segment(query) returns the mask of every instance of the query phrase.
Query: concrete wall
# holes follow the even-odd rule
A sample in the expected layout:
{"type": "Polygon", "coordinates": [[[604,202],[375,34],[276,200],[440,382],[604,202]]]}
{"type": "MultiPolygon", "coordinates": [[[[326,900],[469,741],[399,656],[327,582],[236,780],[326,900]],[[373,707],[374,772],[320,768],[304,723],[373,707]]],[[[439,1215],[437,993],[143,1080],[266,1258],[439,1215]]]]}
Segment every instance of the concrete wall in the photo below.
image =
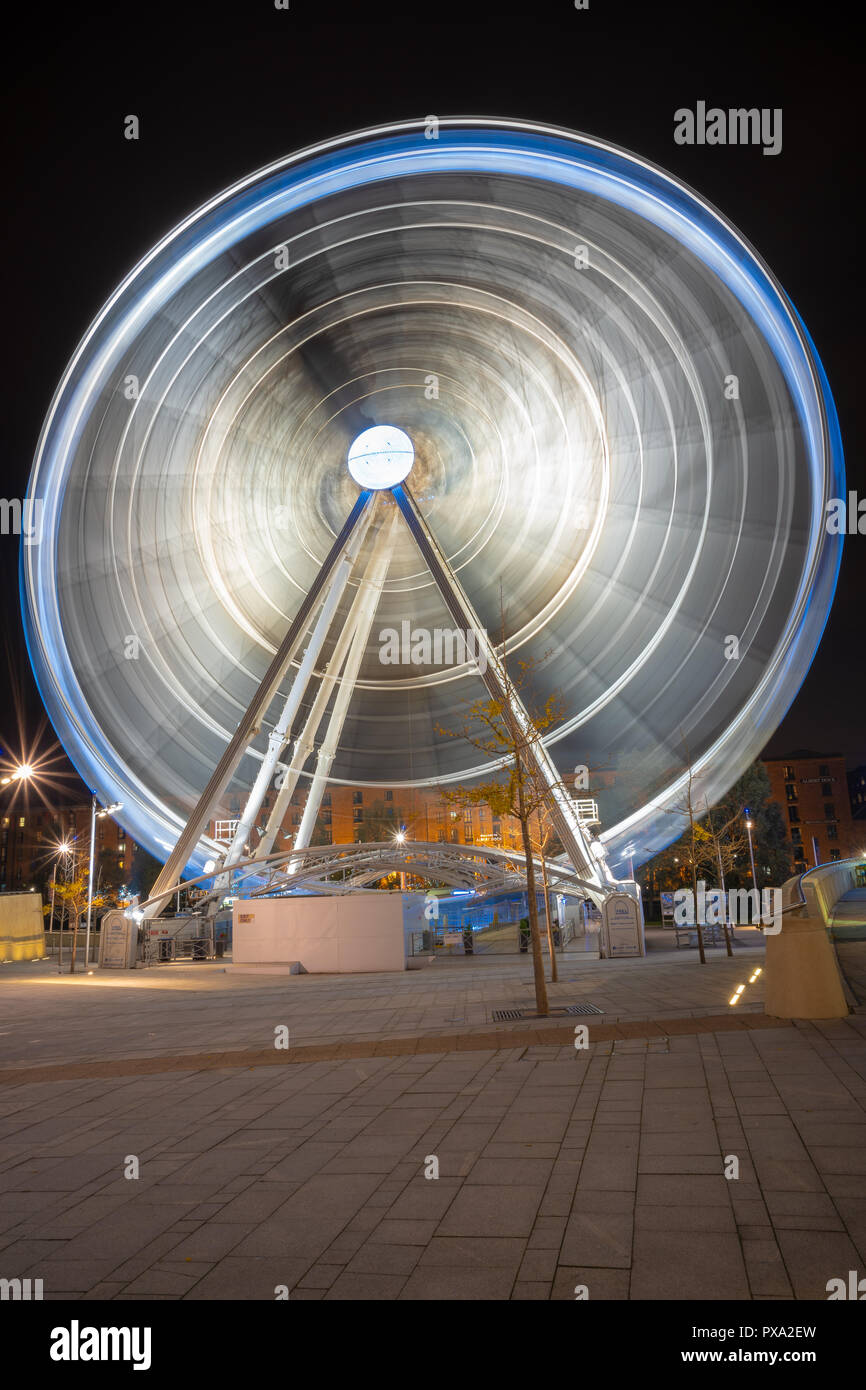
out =
{"type": "Polygon", "coordinates": [[[840,897],[855,886],[855,878],[853,866],[849,863],[842,862],[837,865],[825,865],[811,871],[802,881],[802,889],[807,905],[808,915],[820,917],[825,924],[829,923],[834,906],[840,897]]]}
{"type": "Polygon", "coordinates": [[[29,892],[0,894],[0,961],[14,961],[38,959],[46,955],[41,893],[29,892]]]}
{"type": "Polygon", "coordinates": [[[298,962],[307,973],[356,973],[405,970],[403,895],[364,891],[331,897],[264,898],[236,901],[233,910],[233,940],[232,957],[234,964],[254,964],[298,962]]]}
{"type": "Polygon", "coordinates": [[[829,916],[838,897],[853,885],[854,873],[851,865],[843,862],[814,869],[803,878],[802,884],[805,906],[798,908],[797,880],[788,880],[782,889],[783,901],[791,910],[786,910],[781,933],[766,938],[765,985],[765,1011],[769,1016],[787,1018],[828,1019],[845,1017],[849,1011],[839,967],[828,929],[829,916]]]}

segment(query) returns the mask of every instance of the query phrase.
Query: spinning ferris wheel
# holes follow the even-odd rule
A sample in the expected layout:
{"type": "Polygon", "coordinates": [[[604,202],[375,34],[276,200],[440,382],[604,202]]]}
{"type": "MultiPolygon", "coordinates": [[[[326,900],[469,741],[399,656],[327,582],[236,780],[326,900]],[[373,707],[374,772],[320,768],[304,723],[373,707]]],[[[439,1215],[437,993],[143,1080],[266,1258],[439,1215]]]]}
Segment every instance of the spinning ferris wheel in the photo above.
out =
{"type": "Polygon", "coordinates": [[[61,380],[42,432],[28,493],[42,503],[42,544],[24,548],[22,588],[30,653],[49,715],[81,775],[108,800],[121,800],[131,834],[167,861],[161,887],[210,863],[216,849],[205,828],[230,795],[244,804],[236,839],[249,829],[268,786],[307,783],[312,817],[325,785],[446,786],[488,773],[471,743],[435,732],[485,691],[501,689],[501,622],[509,655],[536,661],[540,698],[558,691],[567,715],[537,752],[572,865],[603,890],[626,847],[637,864],[675,837],[686,744],[700,797],[718,798],[765,745],[797,691],[821,638],[838,572],[841,541],[823,526],[828,499],[845,494],[839,426],[822,366],[793,305],[748,242],[697,194],[636,156],[590,138],[521,122],[429,119],[354,133],[289,156],[228,189],[175,228],[127,277],[91,325],[61,380]],[[410,630],[473,629],[487,644],[465,660],[384,665],[379,634],[408,623],[410,630]],[[594,852],[562,782],[575,764],[618,768],[614,819],[594,852]]]}

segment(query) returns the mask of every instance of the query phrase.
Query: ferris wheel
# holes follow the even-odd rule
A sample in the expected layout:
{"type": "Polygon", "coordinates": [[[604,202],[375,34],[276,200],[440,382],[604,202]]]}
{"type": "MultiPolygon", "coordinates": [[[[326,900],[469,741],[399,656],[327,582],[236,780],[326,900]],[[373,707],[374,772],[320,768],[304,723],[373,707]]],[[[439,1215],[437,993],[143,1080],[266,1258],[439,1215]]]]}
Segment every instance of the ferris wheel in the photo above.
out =
{"type": "MultiPolygon", "coordinates": [[[[256,172],[190,215],[134,268],[91,324],[60,382],[43,428],[27,494],[42,506],[42,543],[22,548],[22,595],[31,660],[52,722],[83,778],[106,799],[122,801],[129,832],[166,861],[166,881],[215,864],[206,824],[231,797],[243,807],[229,856],[237,856],[269,788],[284,812],[286,787],[307,784],[309,820],[326,785],[446,787],[490,773],[470,740],[441,735],[479,695],[503,690],[504,657],[531,662],[540,701],[556,692],[565,715],[537,749],[564,845],[576,868],[604,888],[625,852],[635,865],[679,834],[676,806],[687,774],[712,804],[766,744],[801,684],[824,630],[842,549],[823,524],[829,499],[845,495],[839,424],[820,360],[795,309],[753,247],[702,197],[638,156],[587,136],[518,121],[427,118],[327,140],[256,172]],[[582,825],[566,787],[573,767],[615,767],[609,819],[598,841],[582,825]],[[429,659],[384,660],[387,633],[432,634],[429,659]],[[455,654],[435,647],[435,633],[481,634],[455,654]]],[[[278,827],[272,806],[261,847],[278,827]]]]}

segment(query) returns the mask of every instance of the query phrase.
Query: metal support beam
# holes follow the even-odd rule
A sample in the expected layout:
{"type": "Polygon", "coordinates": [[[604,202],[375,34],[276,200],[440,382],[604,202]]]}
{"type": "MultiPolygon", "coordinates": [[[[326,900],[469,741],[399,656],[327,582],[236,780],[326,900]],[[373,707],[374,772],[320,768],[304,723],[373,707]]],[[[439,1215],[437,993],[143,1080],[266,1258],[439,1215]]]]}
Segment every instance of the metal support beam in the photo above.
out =
{"type": "MultiPolygon", "coordinates": [[[[268,788],[272,776],[305,693],[338,605],[342,597],[376,508],[376,499],[366,510],[356,527],[330,579],[323,604],[309,643],[294,679],[280,716],[268,739],[268,748],[236,829],[235,834],[223,861],[223,869],[241,859],[253,824],[268,788]]],[[[226,892],[227,877],[222,875],[214,891],[226,892]]]]}
{"type": "MultiPolygon", "coordinates": [[[[294,849],[303,849],[308,846],[340,738],[391,558],[394,535],[399,515],[396,511],[383,524],[359,593],[359,605],[355,616],[350,648],[323,743],[318,754],[316,767],[300,826],[294,842],[294,849]]],[[[290,873],[295,861],[289,867],[290,873]]]]}
{"type": "Polygon", "coordinates": [[[607,887],[615,881],[606,863],[595,858],[591,852],[572,800],[562,783],[555,765],[539,737],[533,737],[532,721],[508,678],[507,673],[495,647],[490,641],[457,577],[426,524],[408,487],[403,483],[391,489],[403,516],[453,618],[462,631],[475,631],[477,644],[483,645],[486,657],[486,669],[479,668],[479,673],[489,693],[503,708],[519,738],[525,741],[526,752],[549,789],[551,817],[564,849],[577,871],[601,887],[607,887]]]}
{"type": "MultiPolygon", "coordinates": [[[[303,728],[293,744],[289,765],[274,803],[266,829],[253,853],[256,858],[269,856],[304,766],[313,749],[317,732],[348,654],[358,618],[365,600],[366,582],[373,572],[377,551],[373,551],[363,581],[359,586],[344,625],[339,634],[335,647],[303,728]]],[[[376,543],[377,547],[383,543],[381,532],[376,543]]]]}
{"type": "Polygon", "coordinates": [[[305,633],[310,617],[348,542],[356,525],[370,502],[373,493],[362,491],[303,601],[247,709],[208,782],[155,883],[151,897],[143,914],[145,918],[155,916],[171,895],[173,888],[230,781],[251,739],[258,731],[261,722],[305,633]]]}

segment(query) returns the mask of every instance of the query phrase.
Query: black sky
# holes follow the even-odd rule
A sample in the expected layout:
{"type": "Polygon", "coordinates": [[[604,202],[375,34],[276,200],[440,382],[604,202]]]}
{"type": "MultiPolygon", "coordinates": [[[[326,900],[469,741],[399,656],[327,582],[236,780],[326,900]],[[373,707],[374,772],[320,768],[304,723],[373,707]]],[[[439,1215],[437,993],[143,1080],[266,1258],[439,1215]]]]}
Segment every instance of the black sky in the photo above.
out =
{"type": "MultiPolygon", "coordinates": [[[[537,0],[521,5],[419,1],[393,9],[370,0],[350,5],[293,0],[286,12],[266,0],[220,5],[170,4],[29,8],[6,52],[2,123],[6,180],[3,356],[6,391],[0,496],[22,496],[42,420],[70,354],[103,302],[136,261],[185,215],[238,178],[310,142],[383,121],[435,114],[508,116],[564,125],[620,144],[654,161],[708,197],[755,245],[796,304],[823,359],[839,410],[851,488],[866,496],[862,458],[864,407],[859,201],[863,167],[860,103],[863,75],[854,7],[838,4],[717,5],[591,1],[589,11],[576,11],[572,0],[537,0]],[[755,147],[683,147],[673,143],[673,111],[700,101],[719,106],[782,107],[783,153],[767,158],[755,147]],[[140,115],[141,140],[123,140],[123,116],[140,115]]],[[[862,598],[866,535],[846,543],[837,597],[815,664],[768,751],[778,754],[806,745],[866,764],[862,598]]],[[[19,628],[16,539],[0,536],[4,628],[32,732],[38,726],[40,707],[19,628]]],[[[8,739],[14,729],[8,675],[0,668],[0,728],[8,739]]]]}

